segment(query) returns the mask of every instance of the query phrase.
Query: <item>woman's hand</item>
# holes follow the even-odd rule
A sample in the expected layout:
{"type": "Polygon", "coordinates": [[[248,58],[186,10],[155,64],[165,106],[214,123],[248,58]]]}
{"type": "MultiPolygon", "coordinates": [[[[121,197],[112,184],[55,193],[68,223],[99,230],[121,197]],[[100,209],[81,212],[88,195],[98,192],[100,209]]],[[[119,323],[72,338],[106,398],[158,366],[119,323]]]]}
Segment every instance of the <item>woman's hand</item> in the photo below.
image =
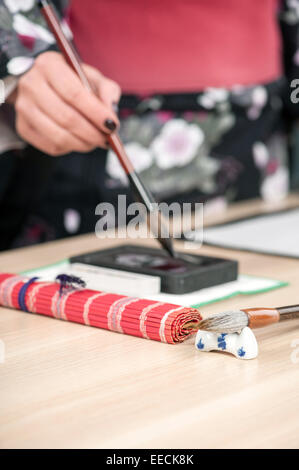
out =
{"type": "Polygon", "coordinates": [[[16,112],[16,128],[18,133],[24,140],[46,153],[55,156],[62,155],[72,151],[89,152],[97,146],[107,148],[107,135],[119,125],[119,121],[113,109],[113,105],[118,103],[120,96],[120,87],[113,81],[105,77],[96,69],[87,65],[83,65],[84,71],[96,92],[97,96],[85,88],[78,77],[65,61],[62,55],[56,52],[47,52],[40,55],[36,60],[32,68],[20,78],[14,100],[16,112]]]}

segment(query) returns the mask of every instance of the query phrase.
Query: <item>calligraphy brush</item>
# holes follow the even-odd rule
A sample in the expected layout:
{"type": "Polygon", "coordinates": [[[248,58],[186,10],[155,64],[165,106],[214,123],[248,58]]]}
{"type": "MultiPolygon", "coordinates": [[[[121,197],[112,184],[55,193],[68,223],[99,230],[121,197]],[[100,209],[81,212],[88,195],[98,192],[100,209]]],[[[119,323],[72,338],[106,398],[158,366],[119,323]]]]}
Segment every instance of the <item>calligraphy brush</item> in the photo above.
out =
{"type": "MultiPolygon", "coordinates": [[[[196,326],[197,329],[225,333],[232,333],[241,331],[244,327],[258,328],[279,322],[292,319],[299,319],[299,304],[295,305],[273,308],[251,308],[233,311],[229,311],[218,313],[200,321],[196,326]]],[[[190,324],[186,324],[185,327],[190,328],[195,326],[190,322],[190,324]]]]}
{"type": "MultiPolygon", "coordinates": [[[[136,199],[145,204],[148,214],[147,223],[155,221],[157,230],[154,234],[158,239],[163,248],[167,251],[170,256],[174,258],[176,257],[171,238],[169,232],[169,228],[165,221],[162,213],[149,190],[145,186],[136,172],[129,158],[126,153],[121,140],[117,133],[107,134],[107,139],[110,146],[117,156],[119,161],[127,176],[136,199]]],[[[49,28],[52,32],[61,51],[65,59],[79,77],[84,86],[91,92],[94,92],[82,67],[80,59],[75,49],[64,33],[58,18],[50,0],[39,0],[38,5],[47,23],[49,28]]],[[[150,230],[154,231],[152,225],[150,230]]]]}

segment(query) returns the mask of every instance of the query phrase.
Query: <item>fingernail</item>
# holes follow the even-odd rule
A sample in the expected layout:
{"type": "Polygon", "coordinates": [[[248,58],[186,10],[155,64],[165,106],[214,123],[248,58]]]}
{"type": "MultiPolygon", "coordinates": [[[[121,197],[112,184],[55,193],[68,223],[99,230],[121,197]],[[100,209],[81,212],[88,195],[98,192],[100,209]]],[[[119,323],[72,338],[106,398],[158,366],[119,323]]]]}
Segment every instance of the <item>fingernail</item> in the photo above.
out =
{"type": "Polygon", "coordinates": [[[110,131],[114,131],[116,129],[116,125],[114,121],[110,119],[107,119],[104,124],[105,124],[105,125],[110,131]]]}

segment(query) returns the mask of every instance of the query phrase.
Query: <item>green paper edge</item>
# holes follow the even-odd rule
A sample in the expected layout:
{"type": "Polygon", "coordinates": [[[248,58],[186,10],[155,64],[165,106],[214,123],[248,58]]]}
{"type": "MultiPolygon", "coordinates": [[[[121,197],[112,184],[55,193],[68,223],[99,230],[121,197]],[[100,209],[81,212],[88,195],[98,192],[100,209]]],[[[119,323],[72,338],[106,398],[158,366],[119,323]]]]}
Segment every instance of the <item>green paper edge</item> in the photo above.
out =
{"type": "MultiPolygon", "coordinates": [[[[241,292],[235,292],[226,296],[221,297],[209,301],[191,305],[190,307],[193,308],[199,308],[199,307],[225,300],[235,297],[239,295],[254,295],[263,293],[271,291],[280,288],[288,286],[290,284],[287,282],[281,281],[277,281],[278,282],[274,285],[270,287],[259,290],[246,292],[247,291],[241,292]]],[[[270,279],[271,278],[267,278],[263,277],[266,279],[270,279]]]]}
{"type": "Polygon", "coordinates": [[[19,273],[22,274],[29,274],[38,270],[41,271],[48,269],[48,268],[57,267],[57,266],[65,264],[65,263],[70,264],[70,260],[69,259],[65,259],[58,262],[50,264],[40,267],[35,268],[28,270],[26,270],[19,273]]]}

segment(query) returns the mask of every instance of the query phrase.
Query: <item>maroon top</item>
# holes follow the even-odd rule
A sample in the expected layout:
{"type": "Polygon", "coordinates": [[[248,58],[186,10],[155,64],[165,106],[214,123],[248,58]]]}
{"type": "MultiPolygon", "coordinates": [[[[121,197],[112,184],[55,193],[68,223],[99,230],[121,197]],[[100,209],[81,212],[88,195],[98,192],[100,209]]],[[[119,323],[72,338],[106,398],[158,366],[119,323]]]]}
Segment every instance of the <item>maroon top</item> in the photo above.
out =
{"type": "Polygon", "coordinates": [[[125,92],[141,93],[198,91],[209,86],[220,87],[229,87],[235,84],[252,84],[272,81],[281,75],[280,40],[276,16],[278,0],[126,0],[72,0],[70,14],[70,23],[78,49],[84,61],[96,67],[109,77],[117,81],[125,92]]]}

